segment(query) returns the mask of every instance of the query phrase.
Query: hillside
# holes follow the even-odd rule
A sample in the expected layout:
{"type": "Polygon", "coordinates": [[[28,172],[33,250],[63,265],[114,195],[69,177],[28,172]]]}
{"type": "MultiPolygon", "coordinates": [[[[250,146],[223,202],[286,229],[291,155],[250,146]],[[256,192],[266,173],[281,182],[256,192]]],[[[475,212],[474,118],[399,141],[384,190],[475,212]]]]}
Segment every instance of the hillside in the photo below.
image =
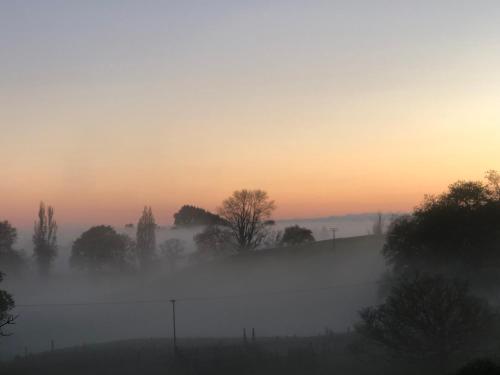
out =
{"type": "Polygon", "coordinates": [[[20,316],[14,335],[3,340],[1,349],[5,356],[24,353],[25,346],[31,352],[46,350],[52,338],[58,348],[89,343],[145,337],[168,337],[172,335],[170,298],[177,298],[177,328],[179,337],[240,337],[243,328],[255,328],[258,336],[295,335],[316,335],[328,328],[338,331],[346,331],[355,320],[359,309],[376,301],[377,285],[373,283],[383,272],[385,268],[380,252],[383,240],[372,236],[338,239],[334,250],[331,241],[322,241],[307,245],[242,254],[225,259],[192,266],[170,275],[157,275],[147,279],[133,279],[116,281],[97,279],[75,282],[71,280],[60,280],[51,295],[44,295],[44,285],[33,287],[28,292],[21,290],[16,294],[18,305],[43,302],[69,303],[69,305],[19,307],[20,316]],[[102,302],[102,304],[79,304],[86,301],[102,302]]]}

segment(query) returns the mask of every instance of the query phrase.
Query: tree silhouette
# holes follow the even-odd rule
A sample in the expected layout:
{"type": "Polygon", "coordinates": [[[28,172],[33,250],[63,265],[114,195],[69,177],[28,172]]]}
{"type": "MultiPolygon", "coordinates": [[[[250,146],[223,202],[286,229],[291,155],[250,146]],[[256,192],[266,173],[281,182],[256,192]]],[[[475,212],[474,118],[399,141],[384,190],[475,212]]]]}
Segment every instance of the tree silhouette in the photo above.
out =
{"type": "Polygon", "coordinates": [[[156,230],[157,226],[155,220],[151,207],[144,207],[143,213],[138,222],[136,238],[139,260],[142,268],[145,269],[150,268],[152,264],[156,249],[156,230]]]}
{"type": "Polygon", "coordinates": [[[401,277],[391,290],[386,300],[382,305],[363,309],[360,313],[361,321],[356,327],[357,331],[366,337],[379,343],[399,354],[405,356],[424,358],[437,360],[440,365],[444,369],[451,354],[463,349],[469,348],[475,345],[480,338],[484,339],[485,332],[492,327],[493,313],[487,302],[469,294],[467,283],[455,279],[450,281],[441,276],[416,274],[411,277],[401,277]]]}
{"type": "Polygon", "coordinates": [[[34,254],[39,270],[40,275],[47,277],[50,271],[51,264],[56,256],[57,254],[57,224],[54,219],[54,209],[50,206],[46,209],[45,204],[41,201],[39,208],[37,221],[35,221],[33,238],[34,250],[34,254]]]}
{"type": "Polygon", "coordinates": [[[311,230],[307,228],[301,227],[297,225],[290,226],[285,229],[283,235],[281,239],[281,243],[286,246],[300,244],[310,242],[314,242],[315,240],[311,230]]]}
{"type": "Polygon", "coordinates": [[[230,254],[236,247],[232,233],[228,228],[215,225],[211,225],[206,227],[202,232],[195,235],[194,240],[197,246],[198,254],[203,257],[216,257],[230,254]]]}
{"type": "Polygon", "coordinates": [[[265,238],[267,233],[266,220],[269,219],[275,207],[274,201],[270,200],[266,192],[261,190],[245,190],[235,191],[232,196],[223,201],[222,205],[219,209],[219,214],[227,223],[240,250],[249,250],[257,248],[265,238]]]}
{"type": "MultiPolygon", "coordinates": [[[[0,290],[0,336],[8,336],[9,334],[4,331],[6,326],[14,324],[16,317],[10,313],[10,312],[15,306],[13,297],[10,294],[3,290],[0,290]]],[[[0,271],[0,282],[4,281],[3,280],[3,275],[0,271]]]]}
{"type": "Polygon", "coordinates": [[[215,225],[225,225],[226,223],[221,217],[212,213],[201,208],[189,205],[184,205],[178,212],[174,214],[174,225],[179,227],[188,226],[215,225]]]}
{"type": "Polygon", "coordinates": [[[93,273],[106,270],[121,271],[130,270],[133,266],[133,260],[135,256],[135,249],[133,241],[127,235],[119,234],[110,226],[101,225],[93,227],[83,233],[73,244],[70,262],[73,267],[83,269],[93,273]]]}
{"type": "Polygon", "coordinates": [[[8,221],[0,222],[0,263],[4,270],[11,271],[15,273],[19,272],[25,264],[25,259],[22,253],[14,249],[14,244],[17,239],[17,231],[8,221]]]}
{"type": "Polygon", "coordinates": [[[436,197],[428,196],[420,206],[416,208],[413,214],[400,217],[393,222],[388,231],[383,253],[396,272],[403,272],[419,269],[431,269],[439,271],[471,272],[472,277],[479,269],[500,265],[500,254],[498,250],[500,246],[500,201],[493,188],[480,182],[468,181],[460,181],[449,186],[449,191],[436,197]]]}

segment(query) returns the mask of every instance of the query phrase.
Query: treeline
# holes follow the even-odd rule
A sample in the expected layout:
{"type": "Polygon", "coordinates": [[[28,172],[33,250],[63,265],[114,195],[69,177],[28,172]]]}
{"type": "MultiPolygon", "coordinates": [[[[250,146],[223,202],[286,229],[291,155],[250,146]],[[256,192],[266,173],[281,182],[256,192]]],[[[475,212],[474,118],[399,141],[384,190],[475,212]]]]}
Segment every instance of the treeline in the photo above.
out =
{"type": "MultiPolygon", "coordinates": [[[[380,293],[385,297],[380,305],[363,309],[355,329],[369,341],[377,343],[391,355],[406,361],[411,360],[422,365],[421,370],[444,374],[450,373],[453,368],[481,352],[495,356],[499,355],[497,343],[500,338],[500,318],[498,306],[492,305],[490,301],[497,303],[496,297],[500,283],[500,176],[495,170],[486,173],[486,181],[460,181],[451,185],[446,193],[436,196],[427,196],[412,214],[399,217],[389,227],[383,253],[391,270],[382,281],[380,293]]],[[[468,371],[469,366],[460,373],[477,373],[468,371]]]]}
{"type": "MultiPolygon", "coordinates": [[[[288,227],[282,232],[273,230],[274,221],[270,219],[276,205],[268,196],[266,192],[261,190],[241,190],[235,192],[222,203],[216,214],[195,206],[185,205],[174,215],[174,228],[200,226],[204,229],[193,237],[197,251],[189,256],[189,260],[196,260],[221,256],[268,247],[292,245],[314,241],[311,230],[297,226],[288,227]]],[[[108,225],[100,225],[89,228],[74,240],[71,248],[70,265],[74,269],[87,271],[91,273],[102,272],[132,272],[148,271],[166,264],[169,270],[174,270],[182,258],[186,256],[186,244],[181,239],[171,238],[158,244],[156,235],[159,228],[151,207],[145,207],[136,224],[127,224],[123,233],[108,225]],[[131,235],[130,230],[135,228],[135,236],[131,235]]],[[[39,207],[37,219],[34,224],[32,257],[27,256],[25,252],[15,248],[17,237],[17,230],[7,221],[0,222],[0,262],[2,269],[12,275],[20,274],[34,259],[40,277],[49,278],[53,263],[58,254],[58,227],[53,206],[47,206],[42,202],[39,207]]]]}
{"type": "MultiPolygon", "coordinates": [[[[296,244],[315,240],[310,230],[296,226],[286,228],[284,234],[274,232],[270,228],[274,223],[270,218],[275,206],[274,201],[270,200],[266,192],[259,190],[239,190],[222,202],[218,215],[193,206],[183,206],[179,212],[174,215],[176,226],[204,225],[205,229],[194,237],[198,250],[190,259],[198,259],[254,250],[260,247],[296,244]]],[[[126,273],[133,274],[158,269],[162,264],[167,264],[170,271],[174,271],[179,262],[185,255],[185,244],[180,239],[172,238],[157,245],[156,233],[158,226],[151,207],[145,207],[136,225],[135,239],[125,233],[119,233],[112,226],[106,225],[93,226],[81,234],[73,243],[71,249],[70,264],[72,268],[94,274],[126,273]]],[[[50,277],[53,263],[58,254],[57,225],[54,208],[41,202],[39,207],[37,220],[35,220],[32,239],[33,243],[33,253],[31,258],[35,261],[40,277],[46,279],[50,277]]],[[[0,263],[2,270],[14,276],[29,268],[29,257],[22,251],[16,249],[17,231],[7,220],[0,223],[0,263]]],[[[14,323],[15,317],[11,313],[14,307],[14,298],[8,293],[0,289],[0,336],[5,334],[2,328],[14,323]]],[[[132,224],[126,224],[127,229],[134,228],[132,224]]],[[[0,271],[0,283],[3,276],[0,271]]]]}

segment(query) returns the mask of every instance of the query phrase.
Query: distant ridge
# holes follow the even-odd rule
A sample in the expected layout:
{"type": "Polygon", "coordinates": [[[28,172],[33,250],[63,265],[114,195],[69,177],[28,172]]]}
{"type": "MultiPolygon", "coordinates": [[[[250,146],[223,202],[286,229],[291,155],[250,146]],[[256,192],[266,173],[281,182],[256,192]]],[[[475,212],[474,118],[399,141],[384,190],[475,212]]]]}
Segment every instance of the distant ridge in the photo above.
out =
{"type": "MultiPolygon", "coordinates": [[[[279,219],[275,221],[283,223],[300,221],[305,222],[318,222],[332,220],[350,220],[354,221],[359,220],[375,219],[378,215],[378,212],[368,212],[366,213],[348,214],[340,215],[336,215],[320,217],[312,218],[297,218],[279,219]]],[[[399,216],[404,215],[409,213],[405,212],[382,212],[383,218],[389,218],[393,216],[399,216]]]]}

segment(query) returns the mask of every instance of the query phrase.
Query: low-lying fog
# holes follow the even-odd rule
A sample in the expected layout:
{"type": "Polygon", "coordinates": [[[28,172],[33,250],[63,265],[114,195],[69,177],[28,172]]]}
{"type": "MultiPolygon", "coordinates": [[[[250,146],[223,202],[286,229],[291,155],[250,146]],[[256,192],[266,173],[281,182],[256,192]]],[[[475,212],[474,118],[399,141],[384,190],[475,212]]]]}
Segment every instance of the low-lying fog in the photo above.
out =
{"type": "MultiPolygon", "coordinates": [[[[18,320],[11,330],[15,334],[0,341],[0,359],[24,353],[48,350],[52,339],[57,348],[106,341],[135,338],[164,337],[172,335],[172,307],[168,300],[177,297],[177,332],[179,337],[207,337],[240,336],[244,327],[248,332],[255,327],[257,336],[312,335],[324,332],[327,328],[336,331],[349,330],[356,318],[359,309],[376,301],[377,289],[375,282],[386,269],[380,253],[382,241],[372,236],[339,240],[334,250],[332,246],[330,227],[338,227],[337,238],[368,235],[374,223],[373,214],[310,220],[278,221],[273,229],[280,230],[287,226],[297,224],[311,229],[319,242],[311,245],[281,250],[187,265],[174,272],[161,271],[145,276],[121,276],[113,278],[76,273],[68,267],[71,244],[86,228],[60,228],[59,240],[60,248],[51,279],[44,283],[35,278],[25,277],[19,281],[7,278],[2,286],[13,294],[16,300],[18,320]]],[[[185,241],[187,252],[195,251],[193,235],[202,229],[175,229],[166,228],[158,230],[157,243],[169,238],[177,238],[185,241]]],[[[17,246],[31,252],[31,233],[20,230],[17,246]]],[[[134,229],[129,229],[129,234],[134,236],[134,229]]],[[[126,232],[125,227],[115,229],[126,232]]]]}

